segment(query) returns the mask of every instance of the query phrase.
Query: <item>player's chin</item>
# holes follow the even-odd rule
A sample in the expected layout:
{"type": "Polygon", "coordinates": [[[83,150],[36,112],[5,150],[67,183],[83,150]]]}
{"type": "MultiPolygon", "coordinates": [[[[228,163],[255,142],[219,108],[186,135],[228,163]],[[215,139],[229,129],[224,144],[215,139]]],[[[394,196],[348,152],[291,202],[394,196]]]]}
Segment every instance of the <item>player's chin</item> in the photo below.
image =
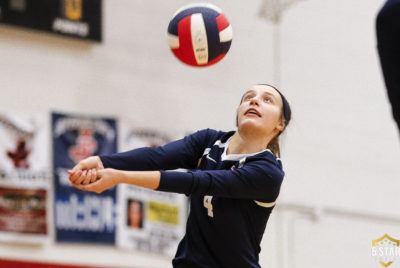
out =
{"type": "Polygon", "coordinates": [[[240,129],[248,131],[249,130],[253,130],[258,132],[260,130],[264,129],[265,127],[262,120],[259,119],[261,118],[242,118],[244,119],[239,122],[239,127],[240,129]]]}

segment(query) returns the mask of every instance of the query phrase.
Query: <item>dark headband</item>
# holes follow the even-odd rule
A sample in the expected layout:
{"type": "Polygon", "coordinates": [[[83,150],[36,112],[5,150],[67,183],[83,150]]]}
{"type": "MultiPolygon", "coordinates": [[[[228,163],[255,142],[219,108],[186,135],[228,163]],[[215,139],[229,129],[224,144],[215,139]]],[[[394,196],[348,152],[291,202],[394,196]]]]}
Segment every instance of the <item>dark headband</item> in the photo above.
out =
{"type": "Polygon", "coordinates": [[[282,93],[275,87],[271,85],[267,84],[259,84],[257,85],[262,85],[271,87],[275,89],[280,95],[283,103],[283,112],[286,123],[286,125],[288,124],[291,118],[291,110],[288,102],[282,93]]]}

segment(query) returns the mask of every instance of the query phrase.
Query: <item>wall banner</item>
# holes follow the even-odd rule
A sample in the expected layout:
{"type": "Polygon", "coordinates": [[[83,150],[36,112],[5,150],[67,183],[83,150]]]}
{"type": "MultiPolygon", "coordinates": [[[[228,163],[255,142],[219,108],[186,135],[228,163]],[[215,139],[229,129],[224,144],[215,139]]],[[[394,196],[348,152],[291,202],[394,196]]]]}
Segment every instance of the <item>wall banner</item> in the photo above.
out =
{"type": "Polygon", "coordinates": [[[93,155],[108,154],[116,153],[117,139],[116,121],[112,119],[52,113],[53,154],[55,195],[54,216],[55,216],[56,240],[59,242],[75,242],[92,243],[115,244],[115,221],[116,191],[115,187],[104,192],[100,195],[95,193],[82,191],[71,186],[67,170],[70,169],[81,160],[93,155]]]}
{"type": "Polygon", "coordinates": [[[27,28],[65,36],[101,42],[102,38],[102,0],[0,0],[0,23],[27,28]]]}
{"type": "MultiPolygon", "coordinates": [[[[117,246],[122,248],[147,251],[170,256],[174,256],[178,244],[184,235],[187,216],[187,199],[185,195],[155,191],[130,185],[123,184],[118,187],[118,211],[117,246]]],[[[122,152],[136,148],[148,146],[159,146],[171,141],[168,136],[157,131],[141,130],[134,130],[127,125],[122,123],[121,126],[121,144],[122,152]]]]}
{"type": "Polygon", "coordinates": [[[47,218],[48,206],[48,190],[51,184],[50,175],[49,152],[47,128],[44,125],[43,117],[37,116],[30,116],[23,118],[15,116],[10,113],[0,113],[0,241],[6,241],[36,243],[44,242],[48,237],[48,222],[47,218]]]}

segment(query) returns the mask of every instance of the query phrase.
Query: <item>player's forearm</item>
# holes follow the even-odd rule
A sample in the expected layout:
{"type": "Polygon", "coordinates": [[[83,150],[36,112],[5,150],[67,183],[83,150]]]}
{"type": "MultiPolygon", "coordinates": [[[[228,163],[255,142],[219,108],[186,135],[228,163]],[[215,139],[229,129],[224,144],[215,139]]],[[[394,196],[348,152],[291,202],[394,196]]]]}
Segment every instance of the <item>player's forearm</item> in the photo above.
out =
{"type": "Polygon", "coordinates": [[[119,171],[118,180],[119,183],[125,183],[138,186],[147,188],[155,190],[159,187],[161,174],[159,171],[119,171]]]}
{"type": "Polygon", "coordinates": [[[208,130],[204,130],[191,135],[183,139],[177,140],[160,147],[147,147],[139,148],[125,152],[108,155],[100,155],[101,160],[105,168],[111,168],[119,170],[134,171],[142,171],[173,170],[179,168],[191,169],[195,168],[198,160],[202,155],[205,148],[208,130]]]}

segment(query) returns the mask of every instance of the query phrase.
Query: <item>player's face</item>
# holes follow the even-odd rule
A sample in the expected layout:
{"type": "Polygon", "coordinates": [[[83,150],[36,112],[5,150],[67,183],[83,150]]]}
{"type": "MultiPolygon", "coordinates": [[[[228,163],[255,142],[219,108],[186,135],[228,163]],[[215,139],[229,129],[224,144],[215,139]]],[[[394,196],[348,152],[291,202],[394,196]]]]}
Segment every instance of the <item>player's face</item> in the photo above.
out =
{"type": "Polygon", "coordinates": [[[272,134],[278,134],[278,132],[283,130],[284,124],[282,117],[283,103],[280,94],[272,87],[264,85],[254,85],[244,94],[239,107],[237,117],[238,121],[238,129],[242,130],[250,128],[258,134],[260,134],[268,136],[272,134]]]}

